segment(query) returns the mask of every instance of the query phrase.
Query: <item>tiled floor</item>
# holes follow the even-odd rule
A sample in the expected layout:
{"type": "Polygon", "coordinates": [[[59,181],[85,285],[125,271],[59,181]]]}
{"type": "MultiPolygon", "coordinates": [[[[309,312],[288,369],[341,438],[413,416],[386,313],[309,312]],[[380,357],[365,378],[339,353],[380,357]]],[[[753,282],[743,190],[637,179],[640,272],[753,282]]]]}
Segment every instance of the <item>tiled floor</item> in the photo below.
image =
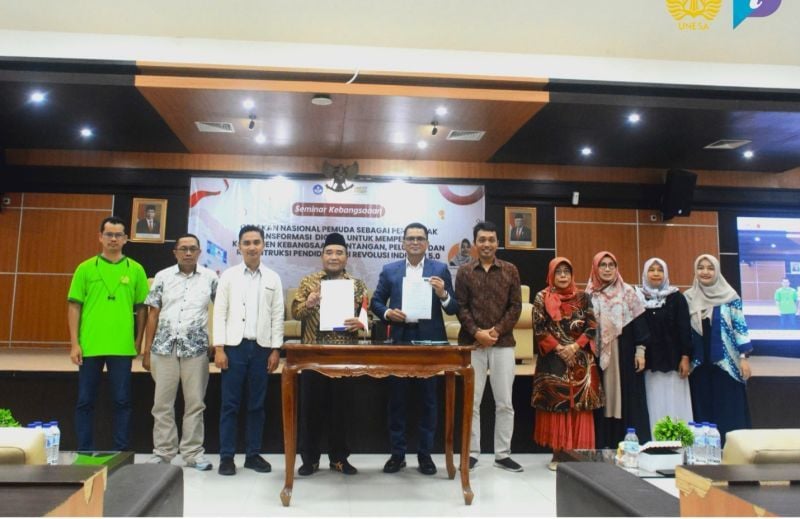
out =
{"type": "MultiPolygon", "coordinates": [[[[416,459],[412,456],[407,458],[410,465],[397,474],[384,474],[381,469],[388,456],[380,455],[353,455],[348,459],[360,470],[356,476],[347,476],[329,471],[326,466],[309,478],[296,477],[291,507],[283,507],[279,497],[284,481],[284,456],[272,454],[264,456],[274,467],[270,474],[261,474],[242,468],[243,456],[236,456],[237,475],[227,477],[216,474],[218,455],[207,456],[214,464],[214,471],[201,472],[184,468],[184,515],[189,516],[484,516],[556,516],[555,491],[556,475],[546,468],[550,454],[522,454],[513,456],[526,470],[522,473],[511,473],[493,466],[493,455],[483,454],[470,477],[475,498],[471,506],[464,505],[459,478],[449,480],[444,469],[444,455],[433,456],[439,470],[435,476],[424,476],[416,471],[416,459]]],[[[144,463],[150,455],[137,454],[136,463],[144,463]]],[[[173,464],[183,464],[178,457],[173,464]]]]}

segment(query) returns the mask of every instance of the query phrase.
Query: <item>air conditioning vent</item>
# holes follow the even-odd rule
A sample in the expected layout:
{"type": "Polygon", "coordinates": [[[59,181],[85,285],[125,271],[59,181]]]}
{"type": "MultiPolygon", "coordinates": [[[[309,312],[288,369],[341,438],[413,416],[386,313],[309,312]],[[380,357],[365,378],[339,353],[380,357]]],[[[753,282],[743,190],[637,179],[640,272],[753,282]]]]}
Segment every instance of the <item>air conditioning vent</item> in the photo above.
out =
{"type": "Polygon", "coordinates": [[[728,139],[723,139],[711,143],[705,146],[704,149],[721,150],[733,150],[748,144],[753,141],[738,139],[740,140],[728,139]]]}
{"type": "Polygon", "coordinates": [[[195,121],[195,124],[198,130],[199,131],[205,133],[235,133],[235,129],[232,123],[226,122],[205,122],[195,121]]]}
{"type": "Polygon", "coordinates": [[[446,140],[457,141],[471,141],[476,142],[481,140],[485,134],[485,131],[471,130],[452,130],[447,134],[446,140]]]}

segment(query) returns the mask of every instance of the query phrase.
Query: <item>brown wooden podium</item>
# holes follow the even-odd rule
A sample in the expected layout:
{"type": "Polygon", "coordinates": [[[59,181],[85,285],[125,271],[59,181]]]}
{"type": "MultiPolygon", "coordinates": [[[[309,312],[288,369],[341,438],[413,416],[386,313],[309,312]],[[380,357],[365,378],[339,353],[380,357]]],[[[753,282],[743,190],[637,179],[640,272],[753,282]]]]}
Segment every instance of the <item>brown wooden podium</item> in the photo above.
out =
{"type": "Polygon", "coordinates": [[[379,378],[389,376],[429,378],[444,371],[446,380],[445,403],[445,443],[446,465],[449,478],[454,480],[456,471],[453,461],[453,430],[455,399],[455,374],[463,376],[463,392],[460,471],[463,495],[466,505],[472,504],[473,496],[469,481],[469,452],[474,391],[474,373],[471,363],[472,346],[368,345],[341,345],[285,344],[286,359],[282,374],[282,398],[284,442],[286,461],[285,485],[280,495],[283,506],[289,506],[292,494],[296,453],[297,410],[297,375],[300,370],[309,369],[334,378],[366,375],[379,378]]]}

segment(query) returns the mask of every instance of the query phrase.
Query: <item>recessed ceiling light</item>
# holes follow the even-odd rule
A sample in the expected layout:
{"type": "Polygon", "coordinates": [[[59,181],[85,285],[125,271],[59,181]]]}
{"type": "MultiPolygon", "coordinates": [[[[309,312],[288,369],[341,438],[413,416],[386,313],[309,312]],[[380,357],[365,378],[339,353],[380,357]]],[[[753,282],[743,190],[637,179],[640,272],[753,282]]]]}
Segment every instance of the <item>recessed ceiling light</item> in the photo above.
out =
{"type": "Polygon", "coordinates": [[[754,156],[754,152],[751,150],[747,150],[743,152],[743,157],[746,159],[752,159],[754,156]]]}
{"type": "Polygon", "coordinates": [[[588,156],[592,155],[593,151],[590,147],[583,147],[581,150],[581,154],[584,156],[588,156]]]}
{"type": "Polygon", "coordinates": [[[754,241],[756,242],[760,242],[761,240],[761,238],[757,236],[755,238],[754,236],[754,241]]]}
{"type": "Polygon", "coordinates": [[[641,117],[638,113],[634,112],[630,114],[629,114],[627,119],[629,123],[635,124],[641,121],[641,117]]]}
{"type": "Polygon", "coordinates": [[[776,244],[773,243],[771,244],[770,245],[771,248],[776,248],[776,244]]]}
{"type": "Polygon", "coordinates": [[[438,106],[435,111],[436,115],[441,116],[443,116],[447,114],[448,113],[448,109],[444,106],[438,106]]]}
{"type": "Polygon", "coordinates": [[[42,103],[45,99],[45,95],[43,92],[39,91],[36,91],[32,92],[29,98],[30,101],[36,104],[42,103]]]}
{"type": "Polygon", "coordinates": [[[330,106],[333,102],[330,96],[326,94],[315,94],[312,98],[311,103],[317,106],[330,106]]]}
{"type": "Polygon", "coordinates": [[[86,127],[85,127],[80,130],[80,135],[84,138],[89,138],[93,136],[93,132],[90,128],[86,127]]]}
{"type": "Polygon", "coordinates": [[[266,137],[263,133],[259,133],[254,139],[256,143],[260,144],[264,144],[266,141],[266,137]]]}
{"type": "Polygon", "coordinates": [[[243,107],[248,110],[254,108],[255,104],[253,100],[248,98],[243,101],[243,107]]]}
{"type": "Polygon", "coordinates": [[[428,143],[425,141],[421,140],[417,142],[417,147],[420,149],[425,149],[428,147],[428,143]]]}

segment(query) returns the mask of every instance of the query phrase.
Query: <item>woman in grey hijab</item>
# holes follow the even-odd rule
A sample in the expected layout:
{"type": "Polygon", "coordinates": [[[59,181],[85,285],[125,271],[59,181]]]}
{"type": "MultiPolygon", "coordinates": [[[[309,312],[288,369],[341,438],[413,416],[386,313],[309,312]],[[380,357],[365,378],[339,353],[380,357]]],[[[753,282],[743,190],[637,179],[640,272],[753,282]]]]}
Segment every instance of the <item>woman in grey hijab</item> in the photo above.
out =
{"type": "Polygon", "coordinates": [[[724,445],[726,433],[732,430],[750,428],[751,424],[746,393],[746,381],[751,375],[748,357],[752,349],[742,308],[741,298],[721,274],[718,259],[705,253],[695,260],[695,279],[692,287],[684,293],[688,303],[691,321],[693,349],[690,382],[694,421],[716,423],[724,445]]]}

